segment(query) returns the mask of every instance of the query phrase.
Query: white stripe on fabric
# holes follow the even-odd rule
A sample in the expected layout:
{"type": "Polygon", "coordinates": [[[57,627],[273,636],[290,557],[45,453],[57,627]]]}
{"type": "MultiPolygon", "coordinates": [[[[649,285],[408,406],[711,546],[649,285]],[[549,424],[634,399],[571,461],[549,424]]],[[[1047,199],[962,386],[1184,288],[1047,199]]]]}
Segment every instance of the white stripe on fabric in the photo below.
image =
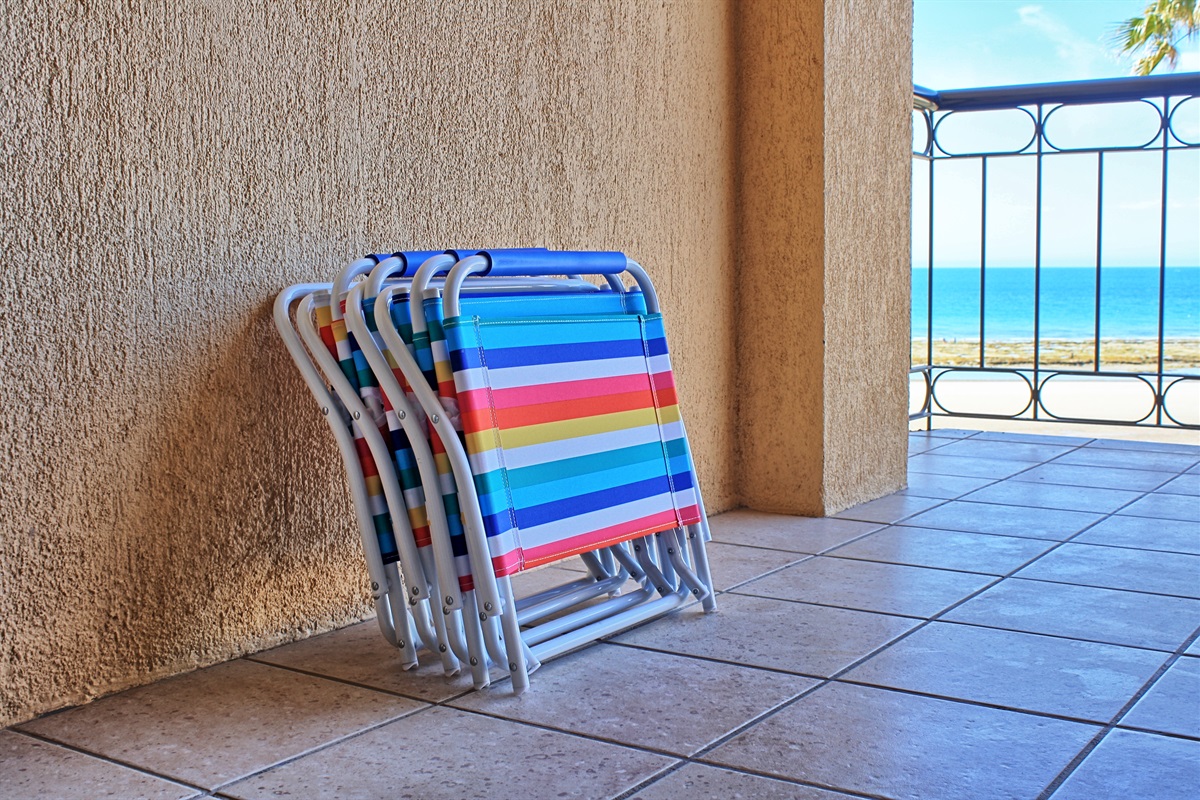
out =
{"type": "Polygon", "coordinates": [[[644,375],[646,371],[646,359],[640,356],[622,358],[602,359],[564,363],[538,364],[488,370],[492,390],[499,390],[518,387],[537,386],[557,383],[567,380],[573,381],[631,375],[644,375]]]}
{"type": "Polygon", "coordinates": [[[511,528],[498,535],[488,537],[489,550],[492,558],[502,556],[517,550],[522,546],[522,542],[523,536],[519,538],[516,529],[511,528]]]}
{"type": "Polygon", "coordinates": [[[488,450],[468,456],[473,475],[485,475],[504,466],[497,448],[492,448],[488,450]]]}

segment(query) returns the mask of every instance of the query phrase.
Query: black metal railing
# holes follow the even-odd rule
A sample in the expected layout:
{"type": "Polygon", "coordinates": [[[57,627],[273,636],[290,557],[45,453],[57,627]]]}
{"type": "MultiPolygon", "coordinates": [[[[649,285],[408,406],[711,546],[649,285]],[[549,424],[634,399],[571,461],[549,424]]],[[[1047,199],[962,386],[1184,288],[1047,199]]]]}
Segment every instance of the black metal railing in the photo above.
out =
{"type": "Polygon", "coordinates": [[[910,421],[960,417],[1200,428],[1200,154],[1200,73],[936,92],[914,86],[913,315],[910,421]]]}

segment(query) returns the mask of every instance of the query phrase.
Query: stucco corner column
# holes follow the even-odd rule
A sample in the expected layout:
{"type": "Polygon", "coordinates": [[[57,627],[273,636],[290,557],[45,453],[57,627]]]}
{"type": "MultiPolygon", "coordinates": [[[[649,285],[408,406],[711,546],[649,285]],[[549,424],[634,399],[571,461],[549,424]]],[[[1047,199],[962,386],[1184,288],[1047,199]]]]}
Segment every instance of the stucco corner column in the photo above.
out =
{"type": "Polygon", "coordinates": [[[906,479],[910,290],[910,160],[912,0],[757,0],[738,6],[734,37],[738,55],[738,179],[737,348],[739,356],[738,464],[741,502],[752,509],[824,516],[904,487],[906,479]]]}

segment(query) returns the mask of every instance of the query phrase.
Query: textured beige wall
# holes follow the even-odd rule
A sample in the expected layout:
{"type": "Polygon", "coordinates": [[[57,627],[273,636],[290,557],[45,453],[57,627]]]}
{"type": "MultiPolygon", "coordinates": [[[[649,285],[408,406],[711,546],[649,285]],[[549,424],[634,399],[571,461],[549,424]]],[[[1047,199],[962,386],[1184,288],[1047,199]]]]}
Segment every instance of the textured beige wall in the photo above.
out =
{"type": "Polygon", "coordinates": [[[825,0],[824,189],[825,193],[824,288],[824,513],[833,513],[907,486],[908,372],[909,365],[911,253],[910,200],[911,186],[912,0],[825,0]]]}
{"type": "Polygon", "coordinates": [[[743,5],[734,29],[737,46],[738,168],[739,320],[739,381],[743,390],[738,416],[739,495],[745,505],[757,509],[821,515],[824,449],[822,429],[824,297],[823,128],[823,10],[821,0],[754,0],[743,5]]]}
{"type": "Polygon", "coordinates": [[[269,315],[272,296],[287,283],[326,275],[363,250],[479,244],[617,248],[638,256],[656,279],[666,307],[683,400],[710,511],[736,504],[733,439],[733,74],[729,13],[720,2],[643,3],[635,0],[580,4],[249,2],[48,3],[2,1],[0,15],[0,239],[6,259],[0,275],[0,481],[0,724],[347,622],[367,613],[366,578],[333,443],[276,341],[269,315]]]}
{"type": "Polygon", "coordinates": [[[909,313],[909,134],[911,94],[911,0],[754,0],[743,5],[734,31],[737,48],[739,296],[739,384],[745,389],[738,416],[740,496],[744,504],[757,509],[816,515],[828,514],[903,487],[905,479],[909,313]]]}

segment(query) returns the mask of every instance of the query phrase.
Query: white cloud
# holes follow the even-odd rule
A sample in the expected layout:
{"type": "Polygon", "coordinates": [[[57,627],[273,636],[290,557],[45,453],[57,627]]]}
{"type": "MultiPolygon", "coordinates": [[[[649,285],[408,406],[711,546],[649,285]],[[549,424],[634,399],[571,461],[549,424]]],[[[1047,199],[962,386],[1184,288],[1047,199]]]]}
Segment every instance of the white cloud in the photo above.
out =
{"type": "Polygon", "coordinates": [[[1078,34],[1053,14],[1040,5],[1026,5],[1018,8],[1017,13],[1022,25],[1038,33],[1051,43],[1059,60],[1070,66],[1081,78],[1090,77],[1097,62],[1108,60],[1110,54],[1100,42],[1090,40],[1078,34]]]}
{"type": "Polygon", "coordinates": [[[1181,72],[1193,72],[1200,71],[1200,50],[1195,49],[1189,50],[1185,50],[1181,49],[1176,67],[1176,71],[1181,72]]]}

